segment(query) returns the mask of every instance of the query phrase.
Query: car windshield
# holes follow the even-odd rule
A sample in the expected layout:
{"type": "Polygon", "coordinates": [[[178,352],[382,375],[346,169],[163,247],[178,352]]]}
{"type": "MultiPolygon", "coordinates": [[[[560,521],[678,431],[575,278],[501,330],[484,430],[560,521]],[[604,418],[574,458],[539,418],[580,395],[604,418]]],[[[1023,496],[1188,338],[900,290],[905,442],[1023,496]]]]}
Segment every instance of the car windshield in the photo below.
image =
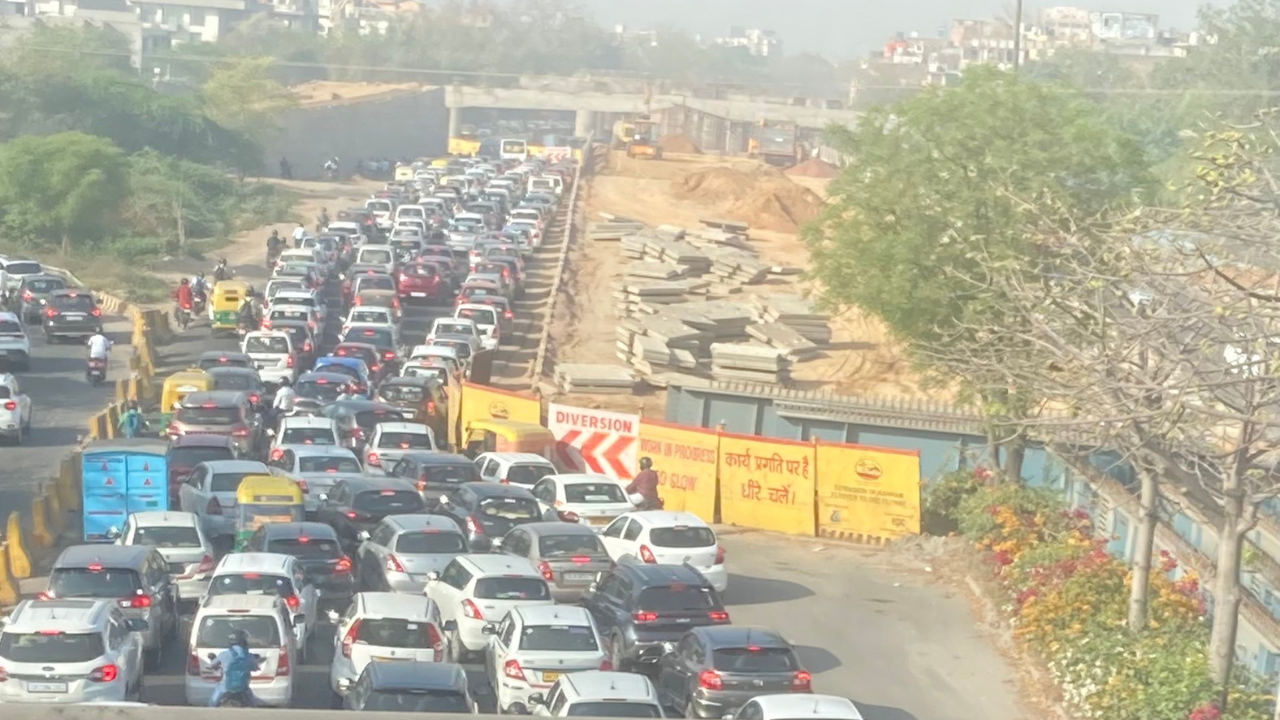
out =
{"type": "Polygon", "coordinates": [[[234,459],[234,454],[232,448],[224,446],[220,447],[181,447],[171,449],[168,454],[168,463],[170,467],[192,467],[203,462],[234,459]]]}
{"type": "Polygon", "coordinates": [[[457,484],[476,481],[480,480],[477,468],[469,463],[458,463],[460,464],[433,465],[423,468],[422,477],[429,483],[436,483],[457,484]]]}
{"type": "Polygon", "coordinates": [[[394,339],[391,331],[386,329],[366,327],[362,328],[351,328],[346,334],[342,342],[362,342],[381,348],[392,348],[394,344],[394,339]]]}
{"type": "Polygon", "coordinates": [[[569,706],[565,716],[586,717],[652,718],[659,718],[663,717],[657,705],[645,703],[593,701],[575,703],[569,706]]]}
{"type": "Polygon", "coordinates": [[[12,320],[0,320],[0,334],[19,335],[23,333],[22,328],[19,322],[12,320]]]}
{"type": "Polygon", "coordinates": [[[142,526],[135,529],[132,541],[133,545],[144,545],[162,548],[198,548],[202,546],[199,535],[194,527],[175,526],[154,526],[150,527],[142,526]]]}
{"type": "Polygon", "coordinates": [[[418,404],[425,398],[425,388],[420,386],[405,384],[388,384],[380,389],[378,394],[387,402],[402,404],[418,404]]]}
{"type": "Polygon", "coordinates": [[[732,673],[780,673],[793,672],[800,669],[798,661],[791,649],[776,647],[753,647],[743,648],[718,648],[713,651],[713,663],[716,670],[732,673]]]}
{"type": "Polygon", "coordinates": [[[627,499],[620,484],[609,482],[601,483],[576,483],[566,485],[564,489],[566,500],[570,503],[586,504],[599,503],[626,503],[627,499]]]}
{"type": "Polygon", "coordinates": [[[345,384],[333,382],[315,380],[299,381],[296,387],[296,392],[299,396],[324,402],[331,402],[337,399],[343,392],[345,384]]]}
{"type": "Polygon", "coordinates": [[[217,493],[232,493],[236,492],[244,478],[252,474],[265,474],[265,470],[263,473],[251,473],[247,472],[239,473],[220,473],[212,475],[210,491],[217,493]]]}
{"type": "Polygon", "coordinates": [[[0,635],[0,657],[18,663],[86,663],[101,657],[104,653],[103,639],[100,633],[65,633],[55,630],[36,633],[23,633],[5,632],[0,635]]]}
{"type": "Polygon", "coordinates": [[[534,519],[540,517],[539,506],[535,500],[515,497],[493,497],[481,499],[477,507],[477,512],[484,516],[515,520],[534,519]]]}
{"type": "Polygon", "coordinates": [[[246,339],[245,348],[245,352],[251,354],[255,353],[266,354],[288,354],[290,350],[288,338],[277,336],[251,336],[246,339]]]}
{"type": "Polygon", "coordinates": [[[358,263],[379,264],[384,264],[392,262],[393,258],[392,251],[388,250],[374,249],[367,249],[362,251],[357,261],[358,263]]]}
{"type": "Polygon", "coordinates": [[[646,611],[655,612],[680,612],[706,610],[718,607],[718,603],[710,587],[693,585],[676,584],[669,586],[648,588],[642,591],[638,600],[638,607],[646,611]]]}
{"type": "Polygon", "coordinates": [[[301,560],[330,560],[342,557],[342,552],[336,540],[327,538],[317,538],[300,537],[296,538],[280,538],[270,540],[267,544],[267,552],[278,553],[292,556],[301,560]]]}
{"type": "Polygon", "coordinates": [[[131,570],[79,568],[61,568],[53,571],[50,581],[50,589],[55,597],[62,598],[86,597],[91,598],[100,597],[121,598],[131,596],[141,587],[137,573],[131,570]]]}
{"type": "Polygon", "coordinates": [[[434,329],[434,334],[458,334],[471,336],[475,336],[475,325],[468,323],[449,323],[443,322],[437,324],[434,329]]]}
{"type": "Polygon", "coordinates": [[[376,410],[363,411],[356,413],[355,418],[356,424],[363,429],[370,430],[375,427],[378,423],[385,422],[402,422],[406,420],[404,414],[398,411],[386,409],[378,409],[376,410]]]}
{"type": "Polygon", "coordinates": [[[551,625],[524,626],[519,645],[520,650],[563,652],[586,652],[599,650],[593,629],[589,626],[551,625]]]}
{"type": "Polygon", "coordinates": [[[465,541],[461,535],[451,532],[427,531],[423,532],[407,532],[400,535],[396,538],[394,551],[398,553],[415,554],[463,553],[467,551],[465,541]]]}
{"type": "Polygon", "coordinates": [[[329,428],[306,427],[298,428],[285,428],[281,438],[281,444],[304,444],[327,445],[336,445],[337,443],[333,430],[329,428]]]}
{"type": "Polygon", "coordinates": [[[299,461],[299,472],[304,473],[362,473],[362,468],[354,458],[343,457],[301,457],[299,461]]]}
{"type": "Polygon", "coordinates": [[[475,597],[482,599],[509,600],[546,600],[551,598],[550,591],[545,581],[539,578],[507,577],[491,577],[477,580],[475,588],[475,597]]]}
{"type": "Polygon", "coordinates": [[[239,407],[222,407],[182,406],[176,414],[175,419],[182,423],[192,425],[232,425],[242,421],[239,407]]]}
{"type": "Polygon", "coordinates": [[[378,443],[378,448],[429,450],[434,450],[430,435],[425,433],[405,432],[383,432],[378,443]]]}
{"type": "Polygon", "coordinates": [[[49,278],[42,278],[29,280],[24,283],[24,287],[34,293],[49,293],[56,290],[66,288],[65,282],[59,279],[49,278]]]}
{"type": "Polygon", "coordinates": [[[550,465],[542,465],[531,464],[527,465],[515,465],[509,468],[506,479],[509,483],[524,486],[532,486],[547,476],[556,474],[555,468],[550,465]]]}
{"type": "Polygon", "coordinates": [[[571,535],[544,535],[539,537],[538,554],[544,558],[551,558],[598,554],[605,553],[602,543],[595,534],[573,534],[571,535]]]}
{"type": "Polygon", "coordinates": [[[357,291],[357,293],[372,290],[395,290],[395,283],[394,279],[386,275],[375,275],[371,276],[366,276],[360,279],[357,291]]]}
{"type": "Polygon", "coordinates": [[[196,646],[203,648],[225,648],[231,635],[240,629],[247,634],[250,649],[274,649],[280,646],[279,622],[274,616],[239,614],[209,616],[203,619],[197,634],[196,646]]]}
{"type": "Polygon", "coordinates": [[[52,296],[49,300],[49,304],[56,309],[66,312],[89,312],[93,310],[94,304],[92,297],[86,294],[79,294],[75,295],[58,295],[52,296]]]}
{"type": "Polygon", "coordinates": [[[466,695],[453,691],[423,690],[376,690],[369,693],[361,709],[367,711],[387,711],[398,712],[470,714],[472,709],[466,695]]]}
{"type": "Polygon", "coordinates": [[[714,534],[710,528],[703,527],[678,526],[665,528],[651,528],[650,533],[650,541],[654,546],[673,548],[688,548],[709,547],[717,544],[714,534]]]}
{"type": "Polygon", "coordinates": [[[424,377],[440,379],[443,382],[447,380],[449,371],[447,368],[437,365],[419,365],[406,365],[403,375],[406,377],[424,377]]]}
{"type": "Polygon", "coordinates": [[[249,375],[235,374],[218,374],[214,376],[214,390],[242,390],[244,391],[255,390],[257,384],[254,378],[249,375]]]}
{"type": "Polygon", "coordinates": [[[353,508],[371,513],[404,514],[420,511],[424,508],[421,496],[416,492],[409,490],[381,490],[360,492],[354,499],[353,508]]]}
{"type": "Polygon", "coordinates": [[[293,585],[289,578],[285,576],[254,573],[226,574],[216,576],[210,584],[209,589],[209,595],[232,595],[236,594],[257,595],[276,595],[280,597],[288,597],[294,594],[293,585]]]}

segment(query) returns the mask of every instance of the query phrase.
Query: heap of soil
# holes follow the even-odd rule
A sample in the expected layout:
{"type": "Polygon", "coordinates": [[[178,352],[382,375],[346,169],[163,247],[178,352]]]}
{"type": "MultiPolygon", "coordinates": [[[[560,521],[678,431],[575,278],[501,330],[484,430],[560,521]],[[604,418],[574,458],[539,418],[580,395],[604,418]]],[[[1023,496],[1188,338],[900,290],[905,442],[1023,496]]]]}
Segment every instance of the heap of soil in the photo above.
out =
{"type": "Polygon", "coordinates": [[[817,178],[822,179],[828,179],[837,177],[841,171],[839,167],[817,158],[813,158],[797,165],[785,171],[788,175],[793,176],[817,178]]]}
{"type": "Polygon", "coordinates": [[[666,135],[660,138],[659,145],[665,152],[683,154],[702,154],[700,147],[688,135],[682,134],[675,134],[673,135],[666,135]]]}
{"type": "Polygon", "coordinates": [[[671,191],[675,197],[714,205],[729,218],[747,223],[752,227],[785,232],[795,232],[802,225],[816,218],[823,208],[823,201],[817,194],[796,184],[775,168],[761,166],[749,171],[723,167],[713,167],[689,174],[682,179],[673,181],[671,191]]]}

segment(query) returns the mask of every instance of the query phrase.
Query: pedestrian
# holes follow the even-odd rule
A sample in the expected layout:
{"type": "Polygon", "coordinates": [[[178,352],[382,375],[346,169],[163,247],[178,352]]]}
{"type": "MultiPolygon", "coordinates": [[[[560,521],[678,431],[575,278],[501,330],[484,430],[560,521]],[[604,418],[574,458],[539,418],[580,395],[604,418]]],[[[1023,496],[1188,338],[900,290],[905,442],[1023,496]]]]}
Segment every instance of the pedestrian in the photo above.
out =
{"type": "Polygon", "coordinates": [[[281,179],[291,180],[293,176],[291,163],[288,161],[287,157],[282,156],[279,162],[281,179]]]}
{"type": "Polygon", "coordinates": [[[292,236],[294,243],[294,247],[300,249],[302,246],[303,239],[308,235],[302,222],[299,222],[293,232],[292,236]]]}
{"type": "Polygon", "coordinates": [[[658,488],[660,481],[658,474],[652,468],[652,460],[648,457],[642,457],[639,462],[641,470],[627,487],[625,491],[636,505],[638,510],[659,510],[663,508],[664,504],[658,494],[658,488]]]}
{"type": "Polygon", "coordinates": [[[266,266],[269,271],[274,267],[276,261],[282,250],[283,241],[279,236],[279,230],[273,229],[270,236],[267,240],[267,259],[266,266]]]}
{"type": "Polygon", "coordinates": [[[147,428],[147,424],[142,414],[139,409],[136,401],[130,401],[125,412],[121,416],[120,420],[118,424],[118,429],[123,433],[126,438],[137,438],[142,431],[147,428]]]}
{"type": "Polygon", "coordinates": [[[319,215],[317,219],[317,232],[322,232],[327,229],[331,223],[331,219],[327,211],[327,208],[322,207],[319,215]]]}

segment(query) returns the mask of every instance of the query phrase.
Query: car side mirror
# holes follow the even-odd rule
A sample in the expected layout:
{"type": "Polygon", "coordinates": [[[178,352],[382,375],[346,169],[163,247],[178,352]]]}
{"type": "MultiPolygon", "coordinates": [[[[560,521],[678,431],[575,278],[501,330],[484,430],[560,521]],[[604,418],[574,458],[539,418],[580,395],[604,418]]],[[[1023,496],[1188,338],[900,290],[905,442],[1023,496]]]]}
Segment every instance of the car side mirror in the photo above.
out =
{"type": "Polygon", "coordinates": [[[438,572],[434,571],[429,571],[426,576],[429,582],[433,582],[438,581],[440,576],[438,572]]]}
{"type": "Polygon", "coordinates": [[[271,437],[275,437],[276,433],[275,429],[273,428],[268,428],[266,432],[267,435],[271,437]]]}
{"type": "Polygon", "coordinates": [[[503,538],[494,538],[490,543],[490,548],[495,551],[501,549],[503,542],[503,538]]]}
{"type": "Polygon", "coordinates": [[[120,529],[114,526],[110,527],[106,534],[109,539],[116,540],[120,539],[122,536],[120,529]]]}
{"type": "Polygon", "coordinates": [[[326,502],[328,501],[328,497],[327,493],[322,493],[318,495],[318,500],[321,502],[326,502]]]}
{"type": "Polygon", "coordinates": [[[337,625],[339,624],[341,619],[340,615],[335,609],[330,609],[326,611],[326,616],[330,623],[330,624],[337,625]]]}
{"type": "Polygon", "coordinates": [[[305,615],[301,614],[293,615],[293,626],[296,628],[305,628],[306,619],[305,615]]]}
{"type": "Polygon", "coordinates": [[[371,536],[369,532],[363,530],[357,533],[357,539],[363,542],[369,540],[371,536]]]}
{"type": "Polygon", "coordinates": [[[132,632],[142,633],[147,631],[150,629],[150,625],[148,621],[141,619],[128,619],[125,621],[126,629],[132,632]]]}
{"type": "Polygon", "coordinates": [[[444,632],[448,633],[457,632],[457,624],[456,620],[447,620],[442,624],[441,628],[444,632]]]}
{"type": "Polygon", "coordinates": [[[442,494],[439,499],[439,503],[442,505],[450,505],[451,501],[447,495],[442,494]]]}
{"type": "Polygon", "coordinates": [[[539,692],[534,692],[529,695],[527,699],[530,705],[545,705],[545,698],[543,694],[539,692]]]}
{"type": "Polygon", "coordinates": [[[498,632],[496,623],[489,622],[482,626],[481,630],[483,635],[494,635],[498,632]]]}

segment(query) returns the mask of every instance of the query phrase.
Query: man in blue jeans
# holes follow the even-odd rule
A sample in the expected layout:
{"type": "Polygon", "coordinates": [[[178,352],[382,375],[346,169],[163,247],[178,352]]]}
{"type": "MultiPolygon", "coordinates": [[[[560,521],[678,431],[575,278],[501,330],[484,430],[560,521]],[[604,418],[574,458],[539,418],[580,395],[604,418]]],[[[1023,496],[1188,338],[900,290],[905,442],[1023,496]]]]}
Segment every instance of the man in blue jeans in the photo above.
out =
{"type": "Polygon", "coordinates": [[[222,669],[222,675],[210,700],[210,707],[217,707],[223,696],[229,693],[244,693],[249,706],[257,705],[250,688],[251,675],[257,668],[257,659],[248,651],[248,636],[244,630],[237,630],[231,635],[228,649],[219,654],[213,662],[213,667],[222,669]]]}

